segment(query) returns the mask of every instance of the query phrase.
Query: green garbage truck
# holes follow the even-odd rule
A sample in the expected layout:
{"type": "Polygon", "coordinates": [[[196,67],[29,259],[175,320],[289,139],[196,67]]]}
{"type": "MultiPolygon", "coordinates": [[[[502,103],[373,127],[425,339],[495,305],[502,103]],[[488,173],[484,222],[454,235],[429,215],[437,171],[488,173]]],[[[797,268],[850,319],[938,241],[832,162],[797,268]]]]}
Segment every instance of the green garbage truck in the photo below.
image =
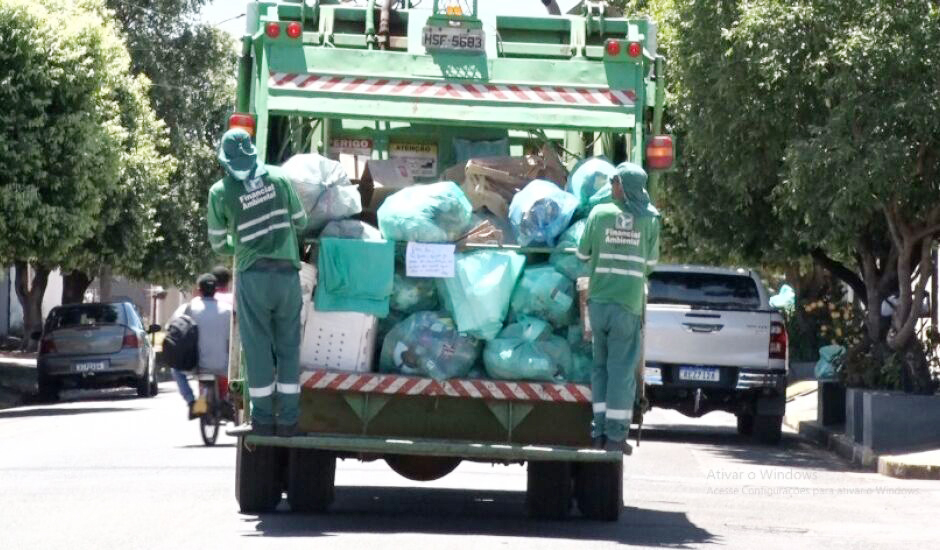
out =
{"type": "MultiPolygon", "coordinates": [[[[493,150],[517,157],[546,146],[570,159],[603,154],[613,162],[630,160],[646,166],[654,190],[658,170],[668,169],[674,156],[671,137],[661,134],[665,60],[657,53],[656,24],[648,18],[605,17],[602,3],[590,2],[576,15],[551,15],[539,0],[502,4],[529,5],[525,13],[504,14],[487,0],[361,1],[354,5],[336,0],[264,0],[247,3],[247,31],[242,41],[236,109],[229,126],[247,128],[255,137],[260,161],[278,165],[294,154],[316,152],[341,161],[361,192],[366,218],[388,193],[404,186],[439,181],[446,169],[493,150]],[[399,171],[379,170],[389,163],[399,171]]],[[[384,460],[397,472],[412,480],[432,480],[448,474],[463,460],[501,464],[527,464],[527,508],[534,518],[563,518],[576,507],[584,517],[614,521],[623,507],[623,453],[590,449],[590,387],[584,384],[473,379],[438,379],[370,371],[341,371],[324,367],[303,371],[299,437],[265,437],[232,430],[237,437],[236,496],[242,512],[271,512],[286,495],[292,511],[325,512],[333,501],[336,459],[384,460]]],[[[243,374],[238,353],[231,353],[230,374],[237,395],[243,374]]],[[[383,343],[372,338],[363,354],[376,354],[383,343]]],[[[536,254],[551,250],[515,247],[519,253],[536,254]]]]}

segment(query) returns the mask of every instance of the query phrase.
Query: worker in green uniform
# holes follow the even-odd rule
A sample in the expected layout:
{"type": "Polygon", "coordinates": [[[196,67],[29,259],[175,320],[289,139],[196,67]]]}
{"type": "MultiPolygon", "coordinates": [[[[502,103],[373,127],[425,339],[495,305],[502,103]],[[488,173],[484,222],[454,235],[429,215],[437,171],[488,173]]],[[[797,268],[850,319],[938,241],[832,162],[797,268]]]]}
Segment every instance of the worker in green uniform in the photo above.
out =
{"type": "Polygon", "coordinates": [[[300,319],[302,300],[298,271],[300,267],[298,234],[307,224],[306,214],[289,180],[279,168],[258,163],[256,150],[248,133],[240,129],[232,129],[223,135],[218,157],[227,174],[210,188],[208,199],[208,228],[210,245],[216,252],[236,256],[236,313],[246,361],[252,432],[261,435],[291,436],[296,432],[300,390],[299,379],[300,319]]]}
{"type": "Polygon", "coordinates": [[[595,447],[613,451],[632,452],[626,441],[636,393],[635,373],[643,354],[643,325],[647,277],[658,260],[659,248],[660,214],[651,203],[646,188],[647,174],[639,165],[626,162],[618,166],[611,180],[613,202],[597,205],[591,211],[577,251],[578,258],[590,262],[589,317],[593,338],[594,363],[591,376],[593,400],[592,440],[595,447]]]}

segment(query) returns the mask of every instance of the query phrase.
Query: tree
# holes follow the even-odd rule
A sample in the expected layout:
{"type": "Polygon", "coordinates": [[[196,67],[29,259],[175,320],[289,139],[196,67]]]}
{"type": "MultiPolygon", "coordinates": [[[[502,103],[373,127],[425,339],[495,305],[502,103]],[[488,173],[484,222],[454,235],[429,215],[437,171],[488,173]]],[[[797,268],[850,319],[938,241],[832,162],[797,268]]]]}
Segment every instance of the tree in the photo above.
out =
{"type": "Polygon", "coordinates": [[[0,112],[0,166],[4,166],[4,177],[0,185],[0,263],[14,263],[18,279],[17,294],[23,306],[26,335],[40,327],[42,298],[50,268],[69,260],[71,252],[94,235],[106,204],[120,191],[122,185],[152,149],[156,122],[152,118],[138,119],[141,94],[147,87],[146,79],[127,77],[129,59],[123,42],[97,1],[67,2],[63,0],[45,0],[39,3],[22,0],[0,1],[0,83],[0,104],[17,107],[0,112]],[[31,284],[26,284],[28,263],[34,268],[31,284]]]}

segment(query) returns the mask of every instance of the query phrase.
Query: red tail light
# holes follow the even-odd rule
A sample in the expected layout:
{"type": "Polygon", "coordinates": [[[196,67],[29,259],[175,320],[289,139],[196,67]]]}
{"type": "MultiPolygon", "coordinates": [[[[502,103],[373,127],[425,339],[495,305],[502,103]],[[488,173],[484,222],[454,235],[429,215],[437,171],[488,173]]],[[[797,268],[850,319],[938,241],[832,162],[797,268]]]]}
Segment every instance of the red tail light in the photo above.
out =
{"type": "Polygon", "coordinates": [[[650,138],[646,146],[646,156],[647,168],[651,170],[665,170],[671,168],[674,160],[674,150],[673,141],[671,137],[667,135],[658,135],[650,138]]]}
{"type": "Polygon", "coordinates": [[[635,58],[639,57],[642,53],[642,45],[638,42],[633,42],[629,44],[627,52],[630,57],[635,58]]]}
{"type": "Polygon", "coordinates": [[[275,39],[280,36],[281,29],[279,24],[275,22],[271,22],[266,25],[266,33],[269,38],[275,39]]]}
{"type": "Polygon", "coordinates": [[[788,336],[784,324],[780,322],[772,322],[770,326],[769,359],[786,359],[788,340],[788,336]]]}
{"type": "Polygon", "coordinates": [[[40,354],[47,354],[56,353],[56,347],[51,337],[47,336],[41,340],[40,347],[40,354]]]}
{"type": "Polygon", "coordinates": [[[236,113],[231,115],[228,122],[229,129],[234,129],[239,128],[245,130],[251,137],[255,137],[255,119],[252,114],[236,113]]]}
{"type": "Polygon", "coordinates": [[[621,51],[621,46],[619,42],[615,40],[608,40],[605,47],[608,55],[613,57],[619,55],[621,51]]]}
{"type": "Polygon", "coordinates": [[[290,38],[295,39],[301,37],[303,31],[302,24],[298,22],[292,22],[287,25],[286,33],[290,38]]]}
{"type": "Polygon", "coordinates": [[[122,348],[139,348],[139,341],[137,335],[133,332],[125,329],[125,332],[122,343],[122,348]]]}

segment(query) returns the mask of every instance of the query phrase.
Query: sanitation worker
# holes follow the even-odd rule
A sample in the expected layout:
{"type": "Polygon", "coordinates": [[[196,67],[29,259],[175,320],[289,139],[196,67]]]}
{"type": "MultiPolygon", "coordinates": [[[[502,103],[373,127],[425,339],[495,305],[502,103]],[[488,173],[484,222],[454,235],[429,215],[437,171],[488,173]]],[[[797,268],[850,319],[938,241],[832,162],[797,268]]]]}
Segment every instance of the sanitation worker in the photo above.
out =
{"type": "Polygon", "coordinates": [[[646,189],[647,175],[639,165],[627,162],[618,166],[615,174],[610,178],[613,202],[595,206],[590,214],[577,251],[578,258],[590,262],[590,284],[588,300],[589,319],[593,337],[594,363],[591,376],[593,401],[592,443],[595,448],[630,453],[632,449],[626,441],[632,416],[637,387],[635,375],[643,354],[643,326],[647,277],[658,259],[659,249],[660,215],[652,204],[646,189]]]}
{"type": "Polygon", "coordinates": [[[235,296],[239,330],[245,353],[252,433],[290,437],[296,432],[300,390],[299,379],[300,318],[302,301],[299,276],[300,265],[298,232],[306,226],[306,214],[288,179],[278,168],[258,163],[256,150],[248,133],[240,129],[231,129],[224,134],[217,157],[227,174],[210,188],[208,200],[208,230],[211,247],[218,253],[234,255],[237,280],[235,296]]]}

